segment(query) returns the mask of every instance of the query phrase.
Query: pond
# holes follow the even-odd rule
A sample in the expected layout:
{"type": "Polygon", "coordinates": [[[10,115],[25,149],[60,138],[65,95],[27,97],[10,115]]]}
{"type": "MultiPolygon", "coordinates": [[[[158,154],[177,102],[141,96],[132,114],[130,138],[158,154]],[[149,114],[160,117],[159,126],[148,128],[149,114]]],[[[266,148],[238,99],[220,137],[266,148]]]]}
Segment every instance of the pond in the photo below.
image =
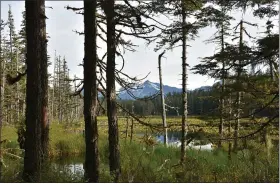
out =
{"type": "MultiPolygon", "coordinates": [[[[204,151],[211,151],[214,149],[214,145],[209,141],[206,139],[202,139],[198,137],[198,138],[192,140],[186,147],[186,149],[192,149],[204,151]]],[[[181,147],[181,138],[182,134],[181,131],[169,131],[167,136],[168,140],[167,140],[169,148],[170,147],[181,147]]],[[[157,133],[159,134],[152,134],[152,135],[156,140],[156,141],[160,143],[164,143],[164,135],[161,133],[157,133]]],[[[143,136],[146,134],[142,133],[139,133],[138,136],[143,136]]]]}
{"type": "MultiPolygon", "coordinates": [[[[167,136],[168,140],[168,143],[174,143],[181,140],[181,135],[182,135],[181,131],[169,131],[167,136]]],[[[162,134],[155,134],[155,139],[156,137],[157,141],[163,143],[164,141],[164,135],[162,134]]]]}
{"type": "MultiPolygon", "coordinates": [[[[53,165],[54,169],[61,173],[64,172],[70,173],[73,177],[83,177],[84,171],[83,166],[84,158],[83,156],[81,157],[77,157],[69,159],[71,160],[65,159],[63,159],[53,160],[53,165]]],[[[177,131],[169,131],[168,134],[168,142],[169,146],[180,147],[181,132],[177,131]]],[[[163,143],[164,139],[164,135],[159,133],[157,134],[152,134],[152,135],[159,143],[163,143]]],[[[146,134],[144,133],[138,133],[135,135],[142,137],[146,134]]],[[[192,145],[192,149],[195,149],[197,145],[192,145]]],[[[204,148],[198,147],[198,149],[203,150],[204,150],[204,148]]],[[[73,180],[76,178],[72,178],[73,180]]],[[[191,147],[190,145],[189,148],[191,147]]]]}
{"type": "Polygon", "coordinates": [[[61,159],[53,160],[52,162],[53,169],[61,173],[68,173],[73,177],[72,180],[76,180],[75,179],[80,177],[82,178],[84,174],[84,170],[83,166],[84,158],[83,156],[78,156],[80,157],[71,157],[71,161],[70,159],[61,159]],[[74,178],[75,177],[77,178],[74,178]]]}

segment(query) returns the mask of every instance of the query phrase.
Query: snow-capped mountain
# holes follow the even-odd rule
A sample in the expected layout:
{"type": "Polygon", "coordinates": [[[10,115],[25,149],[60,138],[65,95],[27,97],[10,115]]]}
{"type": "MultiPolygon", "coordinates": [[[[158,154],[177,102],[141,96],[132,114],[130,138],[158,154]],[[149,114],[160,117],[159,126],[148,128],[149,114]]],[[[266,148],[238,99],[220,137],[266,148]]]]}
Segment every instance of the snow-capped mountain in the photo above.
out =
{"type": "MultiPolygon", "coordinates": [[[[160,89],[160,84],[158,83],[152,82],[148,80],[146,81],[137,87],[135,85],[134,89],[131,89],[129,90],[132,95],[138,98],[141,98],[154,95],[155,94],[159,93],[160,89]]],[[[117,94],[118,94],[118,98],[121,100],[133,100],[135,99],[128,94],[130,93],[122,88],[121,88],[117,94]]],[[[165,94],[176,92],[182,92],[182,89],[180,88],[172,87],[167,85],[163,85],[164,94],[167,95],[165,94]]],[[[202,86],[193,90],[189,90],[187,91],[192,91],[199,90],[208,91],[212,89],[212,86],[202,86]]],[[[102,97],[101,93],[98,93],[98,97],[102,97]]],[[[83,96],[83,91],[81,93],[83,96]]]]}
{"type": "MultiPolygon", "coordinates": [[[[130,90],[130,91],[135,97],[142,98],[144,97],[153,95],[158,93],[160,89],[160,84],[158,83],[151,82],[148,80],[147,80],[136,89],[130,90]]],[[[167,85],[163,85],[163,90],[165,95],[166,94],[174,92],[181,92],[182,90],[182,89],[174,87],[172,87],[167,85]]],[[[118,97],[123,100],[129,100],[133,99],[126,90],[122,89],[121,88],[119,94],[118,92],[118,97]]]]}
{"type": "Polygon", "coordinates": [[[201,87],[194,89],[197,90],[210,91],[212,88],[212,86],[201,86],[201,87]]]}

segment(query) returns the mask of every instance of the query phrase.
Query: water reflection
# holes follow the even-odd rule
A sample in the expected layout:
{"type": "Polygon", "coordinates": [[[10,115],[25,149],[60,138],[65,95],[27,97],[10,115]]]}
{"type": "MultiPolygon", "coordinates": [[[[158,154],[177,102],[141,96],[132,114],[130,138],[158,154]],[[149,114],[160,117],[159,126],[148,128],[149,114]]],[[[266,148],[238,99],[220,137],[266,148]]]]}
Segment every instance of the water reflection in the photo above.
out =
{"type": "MultiPolygon", "coordinates": [[[[181,135],[183,134],[179,131],[169,131],[167,136],[168,138],[168,143],[173,143],[177,142],[181,140],[181,135]]],[[[164,135],[160,134],[156,134],[155,136],[158,142],[159,142],[163,143],[164,141],[164,135]]]]}
{"type": "MultiPolygon", "coordinates": [[[[68,162],[68,159],[71,159],[69,158],[65,160],[54,160],[54,163],[52,165],[54,170],[55,170],[61,173],[66,173],[70,174],[74,176],[79,176],[83,177],[84,173],[83,162],[84,157],[82,157],[77,159],[75,158],[72,160],[74,161],[68,162]]],[[[71,179],[76,179],[74,178],[73,178],[71,179]]]]}

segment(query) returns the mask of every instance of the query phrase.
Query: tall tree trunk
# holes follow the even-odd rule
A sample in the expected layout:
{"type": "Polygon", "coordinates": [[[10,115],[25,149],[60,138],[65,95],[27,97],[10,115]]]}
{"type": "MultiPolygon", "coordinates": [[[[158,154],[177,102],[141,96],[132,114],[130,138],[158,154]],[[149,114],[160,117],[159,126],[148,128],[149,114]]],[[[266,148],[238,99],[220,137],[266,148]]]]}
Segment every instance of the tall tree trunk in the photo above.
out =
{"type": "Polygon", "coordinates": [[[272,161],[271,160],[271,151],[272,145],[270,136],[270,132],[267,126],[264,130],[264,138],[266,150],[266,153],[268,162],[272,161]]]}
{"type": "Polygon", "coordinates": [[[52,122],[55,118],[54,117],[55,112],[54,105],[55,101],[54,97],[55,99],[55,94],[56,80],[56,73],[55,75],[56,71],[56,52],[55,50],[54,61],[54,67],[53,78],[53,82],[52,97],[52,103],[51,108],[52,106],[51,113],[52,114],[51,116],[52,122]]]}
{"type": "Polygon", "coordinates": [[[116,23],[115,22],[115,10],[114,8],[115,4],[115,0],[106,0],[105,10],[107,25],[107,58],[106,77],[107,81],[106,85],[107,105],[107,111],[109,130],[109,159],[110,171],[115,183],[119,180],[120,172],[121,172],[120,161],[119,138],[118,132],[117,111],[116,103],[115,80],[115,58],[116,46],[115,27],[116,23]]]}
{"type": "Polygon", "coordinates": [[[128,129],[129,121],[129,117],[128,116],[130,115],[125,115],[127,116],[126,119],[126,125],[125,138],[125,142],[126,142],[128,135],[128,129]]]}
{"type": "Polygon", "coordinates": [[[269,61],[270,75],[271,80],[274,81],[274,77],[273,66],[273,62],[271,58],[269,61]]]}
{"type": "MultiPolygon", "coordinates": [[[[230,93],[229,100],[229,119],[228,124],[229,122],[228,129],[228,136],[231,137],[231,126],[232,110],[232,100],[231,95],[230,93]]],[[[229,160],[231,160],[232,144],[231,140],[228,140],[228,156],[229,160]]]]}
{"type": "Polygon", "coordinates": [[[187,107],[187,60],[186,56],[187,44],[186,46],[187,38],[187,31],[185,26],[186,22],[186,13],[185,4],[183,0],[182,1],[182,38],[182,62],[182,111],[183,109],[182,118],[182,127],[181,125],[182,130],[181,147],[181,163],[183,163],[185,159],[185,142],[186,130],[187,112],[188,114],[187,107]]]}
{"type": "Polygon", "coordinates": [[[99,182],[99,165],[98,140],[97,117],[97,84],[96,67],[97,63],[96,42],[96,0],[92,1],[84,0],[84,25],[85,39],[84,50],[85,54],[84,59],[84,109],[85,131],[86,154],[85,159],[85,179],[91,182],[99,182]]]}
{"type": "Polygon", "coordinates": [[[58,115],[59,119],[59,122],[61,125],[62,121],[62,103],[61,105],[62,100],[61,97],[62,99],[61,94],[61,85],[62,87],[61,80],[61,60],[59,55],[58,64],[58,99],[59,97],[58,104],[59,102],[58,106],[59,116],[58,115]]]}
{"type": "Polygon", "coordinates": [[[24,181],[29,182],[39,181],[40,176],[42,152],[42,120],[46,117],[42,114],[44,110],[44,97],[45,93],[42,88],[45,84],[42,78],[44,69],[45,66],[41,66],[45,58],[45,54],[42,52],[46,52],[45,17],[45,1],[43,0],[31,1],[27,0],[25,1],[26,15],[26,23],[27,45],[27,56],[26,60],[27,66],[26,105],[26,122],[25,147],[24,166],[23,177],[24,181]]]}
{"type": "Polygon", "coordinates": [[[161,63],[161,59],[165,52],[165,51],[161,53],[158,57],[159,72],[160,88],[161,100],[162,110],[161,108],[162,114],[161,112],[162,117],[164,132],[164,145],[167,145],[168,143],[168,135],[167,126],[166,117],[165,102],[163,89],[162,76],[161,63]]]}
{"type": "MultiPolygon", "coordinates": [[[[224,120],[224,100],[225,84],[225,62],[223,58],[222,65],[222,83],[220,99],[220,121],[219,130],[220,138],[223,138],[224,120]]],[[[224,50],[224,26],[222,22],[221,39],[221,44],[222,48],[221,52],[223,56],[224,50]]],[[[220,140],[218,144],[218,147],[222,147],[222,141],[220,140]]]]}
{"type": "MultiPolygon", "coordinates": [[[[40,65],[41,83],[42,97],[41,95],[42,101],[42,105],[41,112],[42,110],[41,125],[41,129],[42,127],[41,134],[41,143],[42,157],[43,161],[48,157],[48,153],[49,133],[49,127],[48,106],[48,68],[47,47],[46,22],[44,16],[45,18],[45,8],[41,8],[41,10],[40,14],[42,18],[41,19],[41,25],[42,29],[41,36],[41,53],[40,65]]],[[[43,2],[44,4],[45,6],[45,2],[43,2]]]]}
{"type": "MultiPolygon", "coordinates": [[[[13,42],[12,35],[13,37],[12,32],[12,28],[13,27],[9,26],[9,42],[10,46],[9,44],[10,48],[10,62],[11,66],[9,68],[11,72],[14,69],[13,64],[13,42]]],[[[11,94],[9,97],[9,101],[8,110],[7,112],[9,112],[7,116],[8,116],[8,121],[6,122],[11,123],[12,123],[12,116],[13,112],[12,103],[13,98],[11,94]]],[[[9,4],[9,11],[11,11],[11,7],[9,4]]]]}
{"type": "MultiPolygon", "coordinates": [[[[240,107],[241,103],[241,92],[238,88],[238,90],[236,100],[236,115],[235,119],[234,134],[234,145],[233,147],[234,151],[237,151],[238,143],[239,128],[240,124],[240,117],[241,111],[240,107]]],[[[240,23],[240,33],[239,50],[240,56],[242,56],[243,52],[243,20],[241,20],[240,23]]],[[[240,58],[237,74],[237,81],[238,87],[240,88],[241,82],[240,84],[241,70],[242,70],[241,66],[242,62],[240,58]]]]}
{"type": "Polygon", "coordinates": [[[130,143],[132,143],[133,137],[133,132],[134,134],[133,130],[134,126],[133,128],[134,122],[133,117],[131,120],[131,125],[130,138],[130,143]]]}
{"type": "MultiPolygon", "coordinates": [[[[16,110],[15,108],[16,112],[16,122],[19,123],[20,113],[20,105],[19,107],[20,103],[19,98],[20,98],[19,93],[19,85],[17,81],[16,86],[16,105],[15,103],[16,110]]],[[[18,73],[18,48],[16,51],[16,73],[18,73]]]]}
{"type": "MultiPolygon", "coordinates": [[[[2,143],[1,145],[2,137],[2,132],[3,116],[3,107],[4,97],[3,99],[4,91],[4,82],[3,78],[4,72],[4,66],[5,62],[3,57],[2,56],[2,37],[0,33],[0,42],[1,40],[0,47],[0,79],[0,183],[2,180],[2,161],[3,163],[2,156],[2,143]]],[[[0,28],[1,29],[0,31],[2,31],[2,24],[0,28]]]]}

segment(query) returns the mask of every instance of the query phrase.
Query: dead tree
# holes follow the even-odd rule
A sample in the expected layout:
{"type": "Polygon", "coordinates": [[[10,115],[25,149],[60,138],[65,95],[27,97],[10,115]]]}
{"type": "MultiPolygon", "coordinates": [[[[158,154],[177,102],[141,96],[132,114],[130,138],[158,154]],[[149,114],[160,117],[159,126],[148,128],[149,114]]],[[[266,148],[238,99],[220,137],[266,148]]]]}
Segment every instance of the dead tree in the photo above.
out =
{"type": "Polygon", "coordinates": [[[165,102],[163,88],[162,76],[161,63],[161,59],[165,52],[165,51],[161,53],[158,57],[159,72],[160,88],[161,99],[162,111],[162,117],[164,132],[164,145],[167,145],[168,143],[168,133],[167,128],[166,115],[165,102]]]}

